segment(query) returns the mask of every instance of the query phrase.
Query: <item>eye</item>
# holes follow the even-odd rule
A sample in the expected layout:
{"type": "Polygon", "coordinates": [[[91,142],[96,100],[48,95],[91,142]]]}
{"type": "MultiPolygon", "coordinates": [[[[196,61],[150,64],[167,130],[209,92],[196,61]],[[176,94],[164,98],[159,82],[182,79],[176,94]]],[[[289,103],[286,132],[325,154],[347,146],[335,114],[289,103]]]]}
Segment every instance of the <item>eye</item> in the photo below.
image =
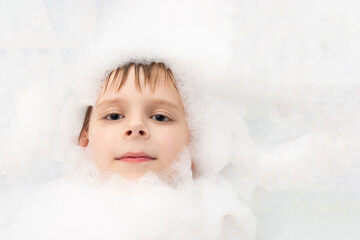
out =
{"type": "Polygon", "coordinates": [[[157,115],[153,115],[151,118],[157,121],[164,122],[171,121],[171,119],[161,114],[155,114],[157,115]]]}
{"type": "Polygon", "coordinates": [[[113,120],[111,121],[117,120],[123,118],[124,118],[124,116],[120,114],[116,113],[112,113],[107,115],[104,117],[108,120],[113,120]]]}

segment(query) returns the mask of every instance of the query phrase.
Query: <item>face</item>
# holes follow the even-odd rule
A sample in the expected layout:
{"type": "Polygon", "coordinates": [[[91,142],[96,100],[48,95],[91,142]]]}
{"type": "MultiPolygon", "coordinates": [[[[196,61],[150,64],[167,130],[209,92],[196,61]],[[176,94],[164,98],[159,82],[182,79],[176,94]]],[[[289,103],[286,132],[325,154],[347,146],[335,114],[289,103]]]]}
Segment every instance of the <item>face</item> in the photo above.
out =
{"type": "Polygon", "coordinates": [[[150,170],[160,175],[174,162],[177,156],[184,147],[188,145],[190,136],[186,122],[184,109],[178,92],[174,86],[163,78],[158,83],[153,93],[151,92],[149,84],[144,85],[144,77],[142,71],[140,71],[140,81],[141,91],[136,88],[135,81],[134,67],[132,67],[124,84],[119,90],[113,89],[106,89],[102,88],[90,118],[89,129],[85,136],[98,169],[102,172],[118,173],[127,178],[132,179],[140,177],[150,170]]]}

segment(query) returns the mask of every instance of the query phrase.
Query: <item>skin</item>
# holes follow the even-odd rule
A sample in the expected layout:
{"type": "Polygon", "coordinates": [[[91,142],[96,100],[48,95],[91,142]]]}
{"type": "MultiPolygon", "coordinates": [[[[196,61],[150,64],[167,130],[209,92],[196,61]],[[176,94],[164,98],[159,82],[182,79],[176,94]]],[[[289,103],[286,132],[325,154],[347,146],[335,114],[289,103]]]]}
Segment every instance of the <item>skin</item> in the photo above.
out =
{"type": "Polygon", "coordinates": [[[117,173],[128,179],[135,179],[141,177],[148,171],[152,171],[161,176],[164,172],[174,161],[183,148],[189,144],[190,135],[186,121],[184,108],[177,90],[172,84],[166,81],[164,75],[158,83],[153,93],[151,92],[149,84],[144,85],[144,76],[142,71],[140,71],[140,81],[141,91],[136,88],[134,67],[131,67],[125,83],[120,90],[112,89],[107,89],[106,93],[103,85],[90,118],[89,131],[81,134],[79,144],[84,147],[90,147],[92,156],[100,172],[106,172],[117,173]],[[116,159],[128,152],[144,152],[156,159],[154,160],[138,163],[131,163],[116,159]]]}

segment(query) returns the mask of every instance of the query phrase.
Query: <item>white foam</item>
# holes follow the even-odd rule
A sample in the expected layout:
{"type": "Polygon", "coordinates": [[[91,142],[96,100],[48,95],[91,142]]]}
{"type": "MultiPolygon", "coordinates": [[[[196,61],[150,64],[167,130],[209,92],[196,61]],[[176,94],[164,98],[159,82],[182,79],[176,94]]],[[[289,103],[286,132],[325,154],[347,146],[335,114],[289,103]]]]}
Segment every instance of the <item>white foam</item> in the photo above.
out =
{"type": "MultiPolygon", "coordinates": [[[[127,180],[118,176],[104,177],[93,172],[97,169],[90,166],[87,170],[81,169],[77,173],[73,172],[75,168],[71,167],[72,173],[67,172],[64,177],[42,186],[29,196],[3,231],[3,239],[64,239],[68,238],[107,239],[118,239],[119,237],[127,239],[228,239],[253,239],[255,224],[255,220],[246,204],[240,204],[231,184],[223,178],[200,178],[193,181],[191,174],[176,174],[177,179],[169,182],[154,174],[149,173],[137,180],[127,180]]],[[[189,166],[188,152],[184,150],[173,168],[178,172],[184,171],[191,173],[191,169],[178,166],[182,164],[189,166]]],[[[87,154],[81,149],[75,149],[77,156],[87,154]]],[[[82,156],[81,161],[87,158],[82,156]]]]}
{"type": "MultiPolygon", "coordinates": [[[[360,169],[359,86],[360,64],[359,2],[354,0],[274,1],[147,1],[26,1],[0,1],[0,86],[0,210],[2,231],[8,230],[6,222],[21,200],[31,189],[61,176],[66,177],[39,190],[41,199],[38,205],[26,201],[11,229],[15,234],[22,234],[16,226],[27,224],[27,239],[37,235],[65,237],[66,232],[73,231],[74,236],[107,232],[110,240],[116,232],[114,221],[124,221],[129,212],[123,216],[115,215],[122,209],[111,197],[125,204],[121,197],[124,192],[109,187],[101,192],[93,163],[80,157],[83,153],[74,149],[87,106],[95,101],[101,81],[110,70],[131,60],[144,61],[163,61],[173,70],[187,113],[187,118],[193,139],[186,155],[195,162],[201,177],[184,185],[184,189],[174,190],[156,178],[146,177],[154,192],[144,190],[144,197],[137,199],[141,186],[136,186],[128,199],[141,202],[151,201],[157,208],[143,208],[155,222],[143,231],[152,237],[175,233],[182,237],[206,239],[216,238],[223,228],[223,221],[234,228],[225,228],[224,235],[232,233],[239,238],[252,237],[255,224],[253,219],[247,224],[241,216],[250,216],[244,203],[251,204],[261,222],[259,239],[273,238],[276,233],[264,229],[277,229],[278,217],[266,219],[267,213],[283,209],[276,202],[286,203],[286,193],[303,189],[308,195],[329,191],[331,196],[353,191],[351,196],[336,203],[348,212],[350,208],[357,209],[360,169]],[[48,219],[52,232],[38,228],[48,219]],[[183,226],[171,220],[172,216],[178,216],[183,226]],[[39,214],[39,226],[31,216],[35,213],[39,214]],[[169,212],[155,211],[162,204],[169,212]],[[81,182],[73,180],[89,176],[93,177],[81,182]],[[168,195],[168,205],[159,196],[168,195]],[[170,228],[162,228],[154,223],[163,223],[170,228]],[[80,223],[79,228],[71,229],[71,224],[80,223]],[[86,218],[92,208],[94,218],[86,218]],[[90,227],[99,224],[99,232],[90,227]],[[268,201],[272,190],[276,196],[268,201]],[[81,226],[85,226],[88,232],[81,232],[81,226]],[[87,205],[86,197],[94,197],[87,205]],[[62,223],[56,228],[56,218],[62,223]]],[[[311,209],[294,204],[288,208],[293,220],[297,216],[291,209],[296,208],[304,211],[304,220],[284,222],[278,229],[285,229],[283,238],[291,239],[298,224],[302,223],[319,208],[311,209]]],[[[124,234],[131,239],[136,228],[135,217],[144,222],[146,216],[137,210],[124,234]]],[[[359,220],[359,216],[339,215],[335,210],[318,221],[326,219],[332,214],[350,225],[359,220]]],[[[321,227],[308,229],[308,238],[326,236],[321,227]]],[[[188,165],[184,164],[179,179],[189,179],[188,165]]],[[[357,231],[338,229],[338,236],[347,236],[344,232],[357,231]]],[[[318,201],[330,204],[326,194],[318,201]]],[[[299,203],[296,195],[290,202],[299,203]]],[[[130,205],[129,209],[136,209],[136,205],[130,205]]]]}

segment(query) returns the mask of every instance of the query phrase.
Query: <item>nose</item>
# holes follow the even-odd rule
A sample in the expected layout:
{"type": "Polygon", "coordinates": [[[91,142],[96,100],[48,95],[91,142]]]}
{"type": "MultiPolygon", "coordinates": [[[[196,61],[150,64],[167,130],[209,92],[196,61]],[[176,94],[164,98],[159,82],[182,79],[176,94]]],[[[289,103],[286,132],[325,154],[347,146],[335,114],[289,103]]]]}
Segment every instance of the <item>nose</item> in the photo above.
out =
{"type": "Polygon", "coordinates": [[[123,132],[123,137],[127,139],[134,138],[143,138],[145,139],[149,137],[149,132],[145,126],[141,123],[132,124],[130,123],[125,129],[124,134],[123,132]]]}

